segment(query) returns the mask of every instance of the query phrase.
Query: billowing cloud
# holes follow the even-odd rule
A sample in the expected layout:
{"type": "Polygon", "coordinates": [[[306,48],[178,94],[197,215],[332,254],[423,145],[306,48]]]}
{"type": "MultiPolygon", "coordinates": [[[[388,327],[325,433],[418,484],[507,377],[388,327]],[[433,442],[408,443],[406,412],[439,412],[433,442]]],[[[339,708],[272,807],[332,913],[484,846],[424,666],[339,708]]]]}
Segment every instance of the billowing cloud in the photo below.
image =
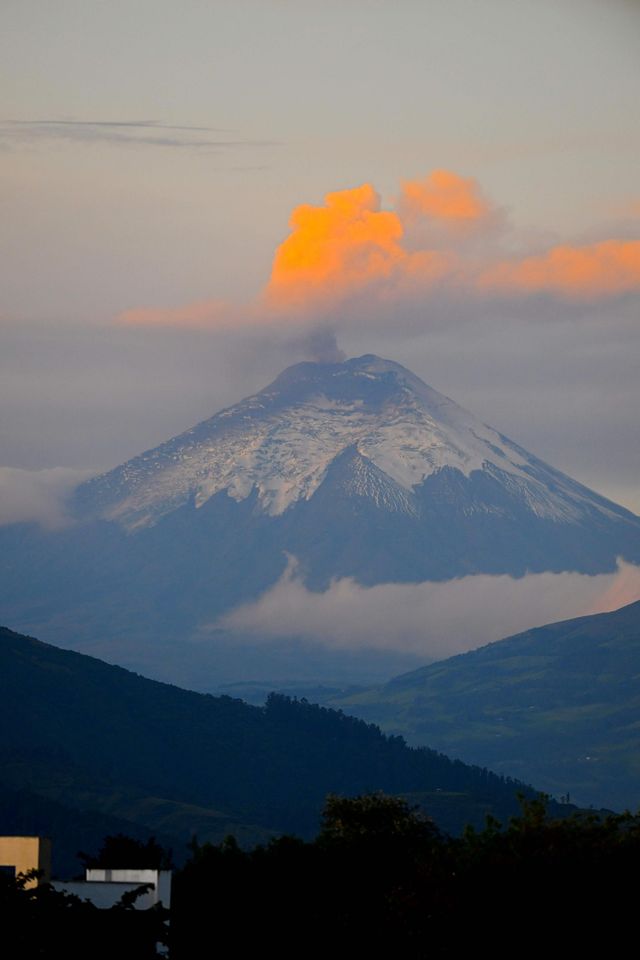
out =
{"type": "Polygon", "coordinates": [[[391,277],[407,256],[400,243],[404,231],[397,213],[380,210],[380,198],[369,183],[356,188],[327,194],[324,206],[301,205],[295,209],[290,219],[291,233],[276,251],[266,295],[267,302],[278,308],[301,307],[312,301],[320,303],[338,298],[354,290],[391,277]]]}
{"type": "Polygon", "coordinates": [[[335,580],[324,594],[308,590],[300,578],[293,560],[279,582],[256,601],[236,609],[220,620],[215,626],[234,631],[252,641],[291,637],[301,638],[335,648],[392,650],[437,659],[464,652],[500,638],[546,623],[613,609],[640,598],[640,567],[620,562],[616,572],[594,576],[572,573],[534,573],[518,579],[507,576],[475,575],[441,583],[383,584],[366,588],[349,579],[335,580]]]}
{"type": "Polygon", "coordinates": [[[421,218],[432,219],[465,228],[480,223],[491,214],[490,204],[483,197],[478,184],[473,178],[464,178],[451,171],[442,169],[434,171],[423,180],[403,181],[398,205],[399,213],[404,223],[409,223],[421,218]]]}
{"type": "Polygon", "coordinates": [[[379,196],[371,184],[329,193],[320,205],[303,204],[295,208],[290,219],[291,232],[275,251],[270,278],[264,290],[242,306],[211,300],[176,308],[144,307],[126,311],[117,319],[127,325],[194,327],[225,331],[238,329],[308,327],[321,320],[330,322],[344,330],[355,319],[368,314],[373,324],[381,304],[388,316],[392,309],[396,327],[409,315],[405,307],[424,309],[436,297],[455,295],[463,304],[507,298],[521,302],[541,294],[565,300],[595,300],[640,290],[640,240],[610,238],[586,244],[558,244],[536,255],[507,254],[500,245],[508,233],[505,216],[484,197],[476,180],[438,169],[423,179],[403,182],[396,210],[382,210],[379,196]]]}
{"type": "Polygon", "coordinates": [[[90,475],[91,471],[60,467],[37,470],[30,470],[6,467],[0,467],[0,525],[22,522],[35,522],[49,529],[57,529],[69,523],[65,511],[65,501],[72,489],[90,475]]]}

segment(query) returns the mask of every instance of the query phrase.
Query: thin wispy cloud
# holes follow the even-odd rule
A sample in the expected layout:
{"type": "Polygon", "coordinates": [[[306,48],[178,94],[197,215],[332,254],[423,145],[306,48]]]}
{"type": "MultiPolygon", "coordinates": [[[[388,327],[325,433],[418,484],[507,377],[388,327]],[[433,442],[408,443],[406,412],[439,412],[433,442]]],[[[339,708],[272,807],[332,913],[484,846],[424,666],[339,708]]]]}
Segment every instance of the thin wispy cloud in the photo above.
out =
{"type": "Polygon", "coordinates": [[[113,121],[91,120],[35,119],[5,121],[0,123],[0,141],[17,142],[48,140],[69,141],[79,143],[106,143],[114,145],[133,145],[203,149],[223,149],[272,147],[280,145],[278,141],[237,137],[237,130],[196,125],[174,125],[154,120],[131,120],[113,121]]]}

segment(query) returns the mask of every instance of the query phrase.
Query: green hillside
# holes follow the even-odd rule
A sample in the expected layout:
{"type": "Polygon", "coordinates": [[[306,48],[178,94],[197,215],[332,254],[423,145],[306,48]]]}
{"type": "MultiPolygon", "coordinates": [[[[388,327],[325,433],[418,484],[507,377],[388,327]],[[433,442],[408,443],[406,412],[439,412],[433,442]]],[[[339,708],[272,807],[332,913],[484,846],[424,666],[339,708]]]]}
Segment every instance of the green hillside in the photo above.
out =
{"type": "Polygon", "coordinates": [[[26,791],[32,799],[23,810],[21,831],[63,833],[32,797],[54,801],[60,818],[64,809],[97,815],[96,832],[108,822],[132,826],[132,832],[151,831],[184,845],[195,832],[201,840],[219,841],[231,832],[243,843],[256,843],[280,831],[314,836],[326,794],[353,795],[375,790],[404,795],[425,808],[446,831],[457,832],[469,821],[481,826],[488,810],[504,820],[517,809],[515,794],[521,785],[451,760],[429,749],[409,749],[400,737],[386,737],[375,727],[341,713],[274,694],[262,708],[238,700],[194,693],[144,678],[87,656],[62,650],[0,627],[0,785],[6,791],[26,791]]]}
{"type": "Polygon", "coordinates": [[[426,743],[455,757],[524,779],[553,794],[570,796],[575,803],[635,810],[640,806],[640,601],[612,613],[599,614],[537,628],[398,677],[383,687],[332,699],[332,704],[406,737],[413,744],[426,743]]]}

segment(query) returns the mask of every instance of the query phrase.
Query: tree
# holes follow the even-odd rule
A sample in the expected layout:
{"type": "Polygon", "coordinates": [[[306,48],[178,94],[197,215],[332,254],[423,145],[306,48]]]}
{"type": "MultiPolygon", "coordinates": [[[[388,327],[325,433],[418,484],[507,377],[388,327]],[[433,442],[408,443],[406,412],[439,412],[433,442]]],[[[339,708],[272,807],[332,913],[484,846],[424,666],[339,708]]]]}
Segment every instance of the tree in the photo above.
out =
{"type": "Polygon", "coordinates": [[[417,807],[412,807],[402,797],[385,795],[382,791],[353,797],[344,797],[331,794],[327,797],[322,815],[321,831],[318,838],[321,843],[375,843],[380,841],[423,846],[439,836],[439,830],[431,819],[422,814],[417,807]]]}
{"type": "Polygon", "coordinates": [[[165,851],[152,836],[145,842],[130,837],[120,833],[121,834],[105,836],[101,849],[95,855],[79,852],[77,856],[85,868],[122,868],[168,870],[173,868],[171,851],[165,851]]]}

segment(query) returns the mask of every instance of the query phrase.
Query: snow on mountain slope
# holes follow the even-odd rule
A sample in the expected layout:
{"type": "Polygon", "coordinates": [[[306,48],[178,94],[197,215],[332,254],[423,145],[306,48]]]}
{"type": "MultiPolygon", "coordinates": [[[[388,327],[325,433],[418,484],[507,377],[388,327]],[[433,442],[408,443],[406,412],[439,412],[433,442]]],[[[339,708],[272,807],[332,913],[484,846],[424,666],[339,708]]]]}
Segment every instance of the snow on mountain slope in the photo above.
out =
{"type": "MultiPolygon", "coordinates": [[[[352,495],[370,499],[378,508],[417,516],[422,508],[415,494],[425,480],[448,468],[468,478],[479,472],[498,481],[509,496],[539,518],[570,523],[579,521],[586,509],[614,519],[631,515],[542,463],[398,364],[369,355],[334,364],[302,363],[286,369],[270,386],[175,438],[82,486],[77,501],[83,513],[116,521],[130,531],[151,525],[188,502],[199,508],[223,490],[235,501],[243,501],[256,491],[259,511],[276,518],[297,502],[310,500],[324,481],[331,464],[350,452],[350,480],[343,489],[352,495]]],[[[475,499],[465,510],[496,512],[503,508],[475,499]]]]}
{"type": "MultiPolygon", "coordinates": [[[[307,599],[346,584],[349,622],[356,614],[349,598],[354,590],[369,604],[369,587],[474,581],[474,575],[525,579],[527,574],[571,572],[592,575],[614,572],[619,558],[640,565],[640,519],[535,458],[395,363],[367,356],[333,364],[301,363],[287,369],[266,389],[77,489],[70,507],[77,521],[54,531],[20,523],[0,528],[0,613],[2,620],[48,641],[90,651],[141,672],[202,689],[219,682],[243,679],[366,679],[367,684],[417,666],[413,643],[438,643],[439,628],[421,616],[389,650],[384,625],[368,615],[362,619],[371,638],[361,648],[340,650],[330,643],[295,644],[291,628],[269,641],[219,626],[230,612],[266,596],[284,576],[292,556],[304,602],[299,615],[300,637],[306,636],[307,599]]],[[[323,617],[320,634],[332,625],[323,617]]]]}

